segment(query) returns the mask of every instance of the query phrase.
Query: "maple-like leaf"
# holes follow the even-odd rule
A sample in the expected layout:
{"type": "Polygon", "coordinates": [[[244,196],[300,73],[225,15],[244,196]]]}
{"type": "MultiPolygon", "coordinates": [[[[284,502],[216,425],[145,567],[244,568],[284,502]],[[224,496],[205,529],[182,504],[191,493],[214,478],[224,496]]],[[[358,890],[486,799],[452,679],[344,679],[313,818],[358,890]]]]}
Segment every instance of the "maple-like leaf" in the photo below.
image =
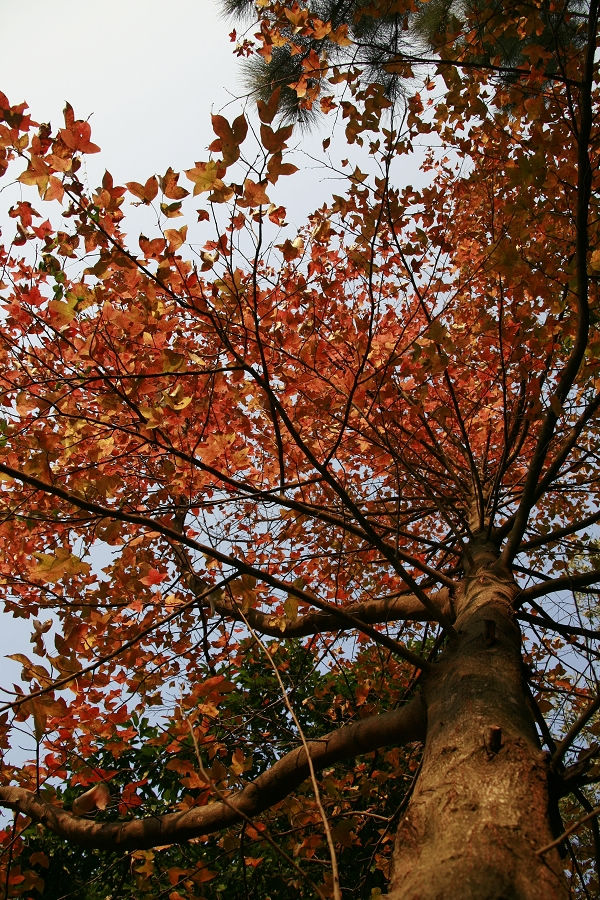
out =
{"type": "Polygon", "coordinates": [[[88,122],[79,120],[71,122],[66,128],[60,130],[59,135],[66,146],[71,150],[83,153],[95,153],[101,151],[99,146],[90,141],[91,131],[91,127],[88,122]]]}
{"type": "Polygon", "coordinates": [[[149,204],[154,200],[158,192],[158,180],[156,176],[152,176],[143,184],[136,182],[127,182],[126,185],[131,193],[144,203],[149,204]]]}
{"type": "Polygon", "coordinates": [[[68,547],[58,547],[51,553],[34,553],[37,563],[30,568],[30,574],[34,577],[48,583],[55,583],[62,580],[65,576],[70,577],[89,574],[90,565],[71,552],[68,547]]]}
{"type": "Polygon", "coordinates": [[[237,117],[231,125],[226,118],[220,115],[212,115],[212,122],[213,129],[218,136],[218,139],[212,142],[209,148],[212,151],[221,153],[223,157],[224,166],[228,166],[240,158],[240,146],[243,142],[247,134],[248,126],[244,114],[237,117]]]}
{"type": "Polygon", "coordinates": [[[150,587],[159,584],[165,580],[166,575],[155,568],[151,568],[147,575],[140,578],[140,583],[150,587]]]}
{"type": "Polygon", "coordinates": [[[243,196],[238,202],[240,206],[256,207],[262,205],[269,205],[270,201],[265,191],[266,186],[264,182],[256,182],[249,178],[244,181],[243,192],[243,196]]]}
{"type": "Polygon", "coordinates": [[[190,193],[176,182],[178,182],[179,174],[174,172],[170,166],[163,177],[160,180],[160,186],[163,193],[166,197],[172,200],[181,200],[190,193]]]}
{"type": "Polygon", "coordinates": [[[196,163],[195,167],[186,171],[187,178],[194,183],[194,197],[198,194],[210,191],[224,184],[220,177],[224,174],[223,166],[215,162],[210,161],[205,163],[200,162],[196,163]]]}

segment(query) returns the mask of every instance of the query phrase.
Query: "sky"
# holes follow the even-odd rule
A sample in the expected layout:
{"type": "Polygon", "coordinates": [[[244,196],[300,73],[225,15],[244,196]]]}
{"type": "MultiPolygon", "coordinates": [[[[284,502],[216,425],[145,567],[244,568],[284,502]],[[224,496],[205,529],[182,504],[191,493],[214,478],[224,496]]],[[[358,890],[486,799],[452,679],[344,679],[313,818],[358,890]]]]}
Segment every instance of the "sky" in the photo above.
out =
{"type": "MultiPolygon", "coordinates": [[[[218,0],[104,0],[100,3],[71,0],[0,0],[3,29],[0,57],[0,88],[12,103],[27,101],[34,120],[62,127],[65,101],[72,103],[76,118],[90,120],[93,142],[101,147],[101,153],[85,155],[81,178],[90,190],[99,185],[106,168],[117,183],[144,181],[153,174],[163,175],[170,165],[178,173],[209,157],[207,148],[215,137],[211,125],[211,112],[225,115],[230,121],[245,108],[249,118],[255,115],[254,104],[247,101],[241,62],[234,54],[235,45],[228,37],[235,25],[240,37],[245,28],[224,17],[218,0]]],[[[330,123],[328,119],[318,133],[298,132],[290,142],[300,174],[281,180],[272,199],[288,208],[289,218],[297,226],[332,193],[340,190],[335,178],[321,165],[323,137],[330,137],[330,123]]],[[[6,210],[20,198],[20,188],[4,188],[0,194],[0,228],[7,223],[6,210]]],[[[342,129],[337,127],[342,146],[341,156],[347,154],[342,129]]],[[[128,215],[128,220],[137,231],[137,220],[128,215]]]]}
{"type": "Polygon", "coordinates": [[[90,119],[94,141],[102,147],[102,164],[120,180],[138,178],[141,167],[164,172],[170,164],[177,170],[207,146],[211,138],[210,112],[221,112],[243,90],[237,61],[228,34],[232,27],[220,14],[217,0],[104,0],[100,4],[77,0],[0,0],[3,24],[2,52],[0,58],[0,87],[12,102],[27,101],[36,120],[62,124],[62,108],[68,99],[79,118],[90,119]]]}

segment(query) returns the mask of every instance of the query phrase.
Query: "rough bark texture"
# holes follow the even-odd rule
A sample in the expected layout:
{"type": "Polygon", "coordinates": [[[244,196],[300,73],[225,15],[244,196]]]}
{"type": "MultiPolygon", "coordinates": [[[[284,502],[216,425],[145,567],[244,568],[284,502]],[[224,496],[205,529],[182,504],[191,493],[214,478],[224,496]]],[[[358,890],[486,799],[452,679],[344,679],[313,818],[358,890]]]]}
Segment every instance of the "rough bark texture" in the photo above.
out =
{"type": "Polygon", "coordinates": [[[517,591],[510,574],[500,567],[494,547],[482,540],[472,545],[465,566],[466,575],[455,605],[457,635],[423,684],[427,716],[427,732],[422,769],[415,790],[397,833],[389,898],[396,900],[433,900],[439,898],[470,900],[552,900],[568,896],[558,853],[536,856],[536,850],[551,840],[547,762],[540,748],[524,690],[520,632],[513,619],[511,603],[517,591]]]}

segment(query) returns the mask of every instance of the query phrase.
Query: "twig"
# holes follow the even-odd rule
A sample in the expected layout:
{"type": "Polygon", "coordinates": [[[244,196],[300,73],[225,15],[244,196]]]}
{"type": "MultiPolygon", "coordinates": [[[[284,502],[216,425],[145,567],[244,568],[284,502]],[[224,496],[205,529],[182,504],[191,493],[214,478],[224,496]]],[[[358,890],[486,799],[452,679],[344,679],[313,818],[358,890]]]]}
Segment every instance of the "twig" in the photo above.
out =
{"type": "Polygon", "coordinates": [[[600,815],[600,806],[596,806],[587,814],[568,827],[561,835],[551,842],[536,851],[536,855],[542,855],[560,844],[572,833],[578,829],[580,825],[584,824],[591,819],[600,815]]]}
{"type": "Polygon", "coordinates": [[[305,752],[315,798],[323,824],[330,855],[332,869],[333,893],[334,900],[342,900],[339,881],[339,873],[335,848],[330,827],[321,799],[320,792],[313,763],[304,733],[290,701],[274,659],[266,646],[250,625],[240,607],[240,614],[250,631],[269,661],[278,682],[285,705],[297,728],[305,752]]]}
{"type": "Polygon", "coordinates": [[[555,769],[562,760],[564,756],[576,738],[596,711],[600,708],[600,694],[590,703],[573,724],[563,739],[558,744],[552,756],[551,765],[555,769]]]}

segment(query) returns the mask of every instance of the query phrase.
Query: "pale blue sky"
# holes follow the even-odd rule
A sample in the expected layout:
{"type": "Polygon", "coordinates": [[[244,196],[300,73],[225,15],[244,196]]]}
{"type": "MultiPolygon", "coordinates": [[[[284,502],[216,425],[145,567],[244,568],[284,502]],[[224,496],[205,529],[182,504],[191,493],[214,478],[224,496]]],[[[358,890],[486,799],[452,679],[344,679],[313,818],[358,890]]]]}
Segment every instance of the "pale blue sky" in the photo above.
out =
{"type": "Polygon", "coordinates": [[[211,0],[104,0],[100,4],[73,0],[0,0],[3,28],[0,61],[0,87],[12,102],[27,101],[36,120],[60,124],[65,100],[69,99],[79,118],[91,118],[93,138],[102,148],[102,168],[109,168],[118,180],[138,179],[141,169],[164,171],[170,164],[176,169],[190,164],[190,158],[205,148],[211,139],[210,111],[219,111],[241,88],[239,69],[228,34],[232,26],[220,16],[218,3],[211,0]]]}

